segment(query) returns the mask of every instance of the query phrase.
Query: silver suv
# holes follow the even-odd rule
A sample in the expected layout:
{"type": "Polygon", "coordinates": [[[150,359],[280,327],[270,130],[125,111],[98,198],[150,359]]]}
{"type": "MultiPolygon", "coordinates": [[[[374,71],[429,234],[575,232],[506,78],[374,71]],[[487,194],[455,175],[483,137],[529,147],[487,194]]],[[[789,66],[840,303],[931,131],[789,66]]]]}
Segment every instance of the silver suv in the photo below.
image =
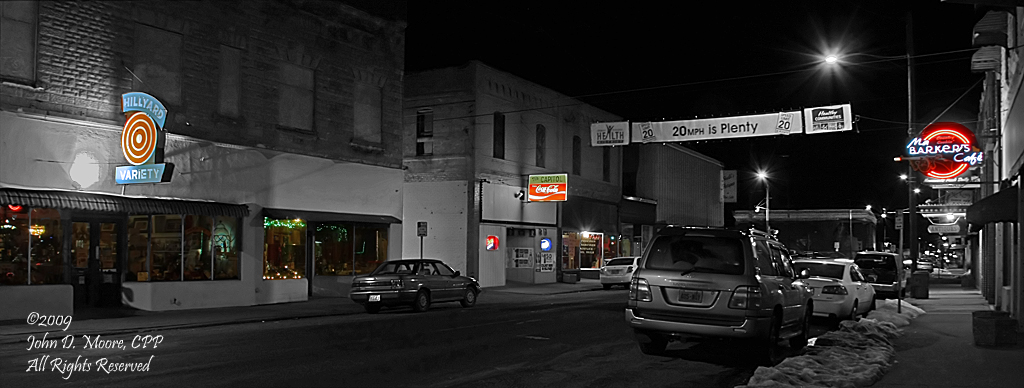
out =
{"type": "Polygon", "coordinates": [[[778,363],[782,353],[777,344],[782,339],[788,339],[791,347],[798,349],[806,346],[813,307],[812,294],[801,280],[810,276],[806,273],[794,273],[787,249],[771,235],[757,230],[738,230],[721,228],[668,226],[660,230],[645,254],[643,262],[632,278],[625,318],[635,332],[635,337],[643,354],[663,355],[669,341],[680,340],[686,337],[709,337],[751,339],[761,342],[759,358],[766,364],[778,363]]]}

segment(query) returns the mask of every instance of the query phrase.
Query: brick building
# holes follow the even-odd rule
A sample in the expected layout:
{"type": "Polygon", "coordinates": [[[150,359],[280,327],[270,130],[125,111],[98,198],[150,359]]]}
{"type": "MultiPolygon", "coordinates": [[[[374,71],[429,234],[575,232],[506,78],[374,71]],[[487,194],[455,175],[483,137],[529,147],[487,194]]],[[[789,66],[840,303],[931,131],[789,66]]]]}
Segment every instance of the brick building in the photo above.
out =
{"type": "Polygon", "coordinates": [[[0,6],[0,225],[0,298],[5,304],[0,319],[25,317],[20,308],[47,308],[58,314],[85,306],[126,304],[146,311],[244,305],[304,300],[311,294],[341,294],[352,277],[401,252],[402,179],[402,111],[405,17],[385,10],[363,10],[336,1],[267,1],[153,2],[146,1],[42,2],[2,2],[0,6]],[[127,116],[135,114],[121,98],[129,92],[152,99],[158,130],[125,136],[127,116]],[[156,183],[119,184],[117,179],[147,177],[144,171],[115,178],[115,168],[140,170],[158,165],[166,170],[156,183]],[[125,146],[147,145],[148,161],[131,168],[125,146]]]}

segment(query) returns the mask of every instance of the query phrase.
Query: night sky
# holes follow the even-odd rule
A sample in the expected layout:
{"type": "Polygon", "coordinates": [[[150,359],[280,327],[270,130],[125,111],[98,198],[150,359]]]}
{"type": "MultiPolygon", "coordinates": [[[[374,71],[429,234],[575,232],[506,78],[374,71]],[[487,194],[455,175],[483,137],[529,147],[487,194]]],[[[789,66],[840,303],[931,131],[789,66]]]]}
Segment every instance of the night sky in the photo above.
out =
{"type": "MultiPolygon", "coordinates": [[[[757,139],[678,143],[719,160],[739,173],[738,204],[727,205],[726,210],[751,209],[764,195],[764,185],[754,178],[755,171],[766,168],[770,175],[773,209],[843,208],[897,208],[907,206],[906,186],[897,176],[907,168],[891,159],[903,153],[907,140],[907,10],[912,8],[916,125],[918,131],[932,121],[957,121],[975,130],[983,74],[970,72],[972,27],[986,11],[971,5],[926,1],[679,2],[673,6],[661,2],[445,1],[407,3],[406,72],[460,65],[475,59],[633,121],[709,118],[776,112],[795,108],[850,103],[855,117],[854,131],[832,134],[776,136],[757,139]],[[820,60],[826,52],[845,54],[842,67],[825,67],[820,60]]],[[[937,197],[937,192],[926,188],[920,199],[937,197]]]]}

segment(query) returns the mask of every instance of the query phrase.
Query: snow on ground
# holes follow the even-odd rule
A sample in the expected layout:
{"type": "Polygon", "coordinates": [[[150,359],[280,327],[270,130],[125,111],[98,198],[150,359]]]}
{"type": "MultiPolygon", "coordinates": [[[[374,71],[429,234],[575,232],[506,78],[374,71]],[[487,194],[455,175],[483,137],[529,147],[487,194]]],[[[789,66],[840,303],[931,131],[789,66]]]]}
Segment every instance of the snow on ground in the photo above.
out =
{"type": "Polygon", "coordinates": [[[884,375],[895,361],[895,351],[891,341],[901,334],[899,328],[925,312],[902,300],[901,312],[897,314],[897,299],[876,302],[876,309],[858,321],[842,321],[839,329],[812,339],[802,355],[788,358],[773,367],[759,367],[745,385],[736,388],[759,387],[790,388],[803,387],[813,388],[824,387],[863,387],[870,386],[884,375]]]}

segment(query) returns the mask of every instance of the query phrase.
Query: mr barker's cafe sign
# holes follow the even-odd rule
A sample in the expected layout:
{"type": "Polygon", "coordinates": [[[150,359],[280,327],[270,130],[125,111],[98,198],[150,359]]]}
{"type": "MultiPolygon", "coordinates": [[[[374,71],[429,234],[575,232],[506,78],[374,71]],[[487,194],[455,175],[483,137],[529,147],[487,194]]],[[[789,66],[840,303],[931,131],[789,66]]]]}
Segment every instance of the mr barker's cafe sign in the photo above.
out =
{"type": "Polygon", "coordinates": [[[145,93],[137,92],[122,94],[122,108],[127,118],[121,136],[121,148],[125,159],[132,165],[116,167],[116,184],[132,184],[169,182],[174,168],[172,163],[162,163],[162,153],[157,153],[159,136],[159,132],[163,129],[168,112],[161,102],[154,97],[145,93]]]}
{"type": "Polygon", "coordinates": [[[932,124],[925,128],[919,136],[911,140],[907,147],[908,159],[915,170],[919,171],[928,177],[938,179],[952,179],[964,173],[970,168],[983,162],[983,153],[976,145],[975,137],[972,131],[960,124],[949,122],[942,122],[932,124]]]}

